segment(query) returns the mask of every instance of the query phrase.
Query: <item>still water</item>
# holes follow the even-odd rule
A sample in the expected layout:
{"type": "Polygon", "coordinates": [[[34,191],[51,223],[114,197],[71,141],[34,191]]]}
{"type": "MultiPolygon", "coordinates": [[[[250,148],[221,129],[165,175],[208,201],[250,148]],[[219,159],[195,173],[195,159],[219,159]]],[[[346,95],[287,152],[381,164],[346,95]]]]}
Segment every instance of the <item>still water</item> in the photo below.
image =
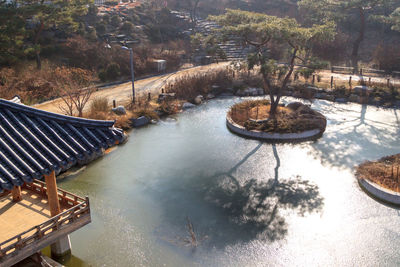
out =
{"type": "Polygon", "coordinates": [[[400,210],[380,204],[361,191],[354,176],[354,166],[366,160],[400,152],[398,111],[351,104],[335,104],[318,100],[311,106],[327,116],[329,122],[324,136],[318,141],[299,144],[274,145],[241,138],[229,132],[225,125],[226,112],[231,105],[244,99],[230,98],[215,100],[153,126],[133,131],[127,143],[89,166],[80,175],[61,181],[60,187],[78,194],[90,196],[93,222],[70,236],[75,260],[68,265],[112,266],[278,266],[335,265],[356,266],[400,265],[400,210]],[[194,225],[198,247],[191,246],[187,219],[194,225]]]}

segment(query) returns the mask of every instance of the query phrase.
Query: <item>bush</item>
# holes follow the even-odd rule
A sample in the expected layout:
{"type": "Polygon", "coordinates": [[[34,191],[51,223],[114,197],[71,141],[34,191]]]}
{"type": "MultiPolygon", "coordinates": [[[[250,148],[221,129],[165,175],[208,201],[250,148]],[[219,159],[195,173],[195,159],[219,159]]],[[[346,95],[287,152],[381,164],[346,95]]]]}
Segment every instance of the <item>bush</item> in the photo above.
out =
{"type": "Polygon", "coordinates": [[[7,68],[0,69],[0,77],[1,81],[0,86],[0,97],[2,98],[9,99],[18,94],[22,99],[25,104],[31,104],[54,98],[55,96],[54,92],[61,88],[56,85],[64,81],[73,81],[77,83],[85,84],[93,79],[93,73],[90,71],[78,68],[64,67],[60,67],[49,64],[47,61],[43,61],[42,68],[41,70],[37,70],[35,64],[26,64],[19,69],[18,70],[7,68]]]}
{"type": "Polygon", "coordinates": [[[121,22],[121,20],[119,16],[117,15],[113,15],[110,19],[111,26],[112,24],[114,27],[118,27],[121,22]]]}
{"type": "Polygon", "coordinates": [[[380,67],[378,68],[388,72],[395,71],[399,71],[400,69],[400,52],[398,48],[398,46],[380,45],[375,49],[373,56],[373,59],[375,63],[380,67]]]}
{"type": "Polygon", "coordinates": [[[90,112],[93,113],[101,112],[105,112],[109,111],[108,103],[108,99],[104,97],[96,97],[91,103],[90,108],[90,112]]]}
{"type": "Polygon", "coordinates": [[[105,70],[99,72],[98,76],[102,82],[108,81],[115,80],[121,75],[120,70],[120,66],[116,63],[111,63],[111,64],[107,66],[105,70]]]}
{"type": "Polygon", "coordinates": [[[104,34],[106,31],[106,26],[102,23],[98,24],[96,27],[96,31],[100,34],[104,34]]]}
{"type": "Polygon", "coordinates": [[[109,60],[108,56],[109,52],[99,43],[90,43],[84,38],[80,36],[75,36],[66,40],[68,41],[63,45],[62,49],[63,55],[68,59],[70,66],[88,69],[96,69],[103,64],[104,67],[109,60]]]}
{"type": "Polygon", "coordinates": [[[128,21],[124,23],[123,24],[120,29],[120,31],[121,31],[127,34],[132,33],[134,31],[134,27],[133,23],[132,23],[128,21]]]}
{"type": "Polygon", "coordinates": [[[187,75],[167,84],[166,87],[166,92],[171,93],[176,93],[177,98],[186,100],[193,99],[200,94],[205,95],[212,91],[212,86],[215,85],[225,88],[232,86],[233,77],[232,73],[227,69],[223,70],[219,70],[209,73],[200,74],[192,75],[187,75]]]}
{"type": "Polygon", "coordinates": [[[151,120],[158,120],[159,118],[159,117],[155,111],[151,109],[146,108],[142,108],[133,111],[133,116],[137,118],[144,116],[145,117],[151,120]]]}

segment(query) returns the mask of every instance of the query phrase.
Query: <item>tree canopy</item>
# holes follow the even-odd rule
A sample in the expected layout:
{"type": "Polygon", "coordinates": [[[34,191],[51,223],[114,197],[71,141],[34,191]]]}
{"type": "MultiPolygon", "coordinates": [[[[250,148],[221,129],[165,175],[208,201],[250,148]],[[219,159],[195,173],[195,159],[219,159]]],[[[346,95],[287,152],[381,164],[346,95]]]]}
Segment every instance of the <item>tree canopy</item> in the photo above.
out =
{"type": "Polygon", "coordinates": [[[364,40],[367,27],[367,21],[369,17],[377,18],[380,17],[387,17],[391,11],[388,14],[388,10],[393,10],[395,7],[400,5],[399,1],[393,0],[301,0],[298,4],[300,9],[306,15],[306,19],[313,24],[317,21],[325,21],[332,20],[338,23],[349,20],[352,20],[354,25],[354,17],[358,18],[358,36],[354,39],[351,56],[352,65],[357,72],[358,68],[359,54],[360,45],[364,40]]]}
{"type": "Polygon", "coordinates": [[[73,32],[77,30],[79,26],[79,17],[86,14],[88,5],[92,0],[71,0],[67,1],[61,0],[46,1],[40,0],[26,0],[17,2],[6,3],[6,1],[0,1],[0,8],[1,15],[0,22],[0,35],[2,35],[1,42],[3,46],[5,45],[8,53],[17,56],[17,52],[15,48],[24,47],[24,51],[32,51],[36,54],[38,67],[40,68],[40,38],[43,32],[51,28],[56,28],[65,32],[73,32]]]}
{"type": "Polygon", "coordinates": [[[248,63],[249,69],[259,66],[264,82],[265,90],[269,91],[271,103],[271,115],[274,115],[277,108],[283,91],[286,87],[289,81],[290,77],[293,73],[296,61],[306,65],[313,65],[313,58],[307,55],[313,43],[322,40],[333,39],[336,31],[336,26],[332,21],[321,25],[314,25],[311,27],[304,27],[298,23],[295,19],[287,18],[281,18],[264,14],[245,11],[228,9],[225,14],[217,16],[209,17],[223,27],[218,32],[223,35],[238,38],[244,45],[248,45],[254,48],[254,52],[248,56],[248,63]],[[271,58],[274,56],[269,53],[269,46],[274,43],[283,44],[287,52],[286,64],[278,64],[271,58]],[[273,86],[273,82],[276,76],[280,82],[280,86],[273,86]]]}
{"type": "Polygon", "coordinates": [[[24,54],[23,44],[24,40],[25,30],[25,21],[18,15],[18,11],[17,7],[15,3],[8,3],[5,1],[0,1],[0,64],[10,64],[16,61],[20,57],[24,54]]]}
{"type": "Polygon", "coordinates": [[[392,29],[396,31],[399,31],[400,33],[400,7],[396,9],[390,16],[390,20],[392,25],[392,29]]]}

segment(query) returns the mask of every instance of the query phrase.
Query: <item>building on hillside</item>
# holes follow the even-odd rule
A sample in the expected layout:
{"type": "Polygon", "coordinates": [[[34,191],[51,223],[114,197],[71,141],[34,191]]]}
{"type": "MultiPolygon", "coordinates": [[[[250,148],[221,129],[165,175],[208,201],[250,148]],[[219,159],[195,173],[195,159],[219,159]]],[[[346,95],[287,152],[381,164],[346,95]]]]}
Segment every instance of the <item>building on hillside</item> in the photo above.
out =
{"type": "Polygon", "coordinates": [[[104,0],[95,0],[94,3],[96,5],[104,5],[106,1],[104,0]]]}
{"type": "Polygon", "coordinates": [[[20,104],[17,98],[12,101],[0,100],[0,266],[10,266],[38,252],[45,247],[51,245],[52,255],[59,256],[70,252],[70,245],[69,234],[91,222],[89,199],[78,196],[57,188],[56,175],[78,164],[85,164],[102,155],[105,150],[124,141],[126,137],[123,131],[115,128],[113,121],[99,121],[65,116],[40,110],[20,104]]]}

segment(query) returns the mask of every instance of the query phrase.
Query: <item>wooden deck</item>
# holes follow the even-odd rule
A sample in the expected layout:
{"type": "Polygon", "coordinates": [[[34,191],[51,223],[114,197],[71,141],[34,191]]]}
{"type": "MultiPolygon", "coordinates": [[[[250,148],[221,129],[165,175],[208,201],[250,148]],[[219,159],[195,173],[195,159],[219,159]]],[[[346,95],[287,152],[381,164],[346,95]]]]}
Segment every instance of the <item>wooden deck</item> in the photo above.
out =
{"type": "Polygon", "coordinates": [[[47,188],[43,182],[35,180],[32,184],[25,184],[22,190],[22,201],[16,203],[12,202],[11,195],[0,196],[0,266],[11,266],[28,257],[78,229],[91,222],[89,197],[83,198],[58,188],[58,197],[61,209],[61,213],[52,217],[50,215],[50,209],[47,200],[47,188]]]}
{"type": "MultiPolygon", "coordinates": [[[[13,202],[11,194],[0,198],[0,243],[1,243],[35,226],[45,222],[51,218],[48,202],[45,196],[37,194],[30,190],[23,188],[22,191],[22,198],[23,200],[17,203],[13,202]]],[[[64,205],[61,205],[62,212],[69,208],[64,205]]]]}

